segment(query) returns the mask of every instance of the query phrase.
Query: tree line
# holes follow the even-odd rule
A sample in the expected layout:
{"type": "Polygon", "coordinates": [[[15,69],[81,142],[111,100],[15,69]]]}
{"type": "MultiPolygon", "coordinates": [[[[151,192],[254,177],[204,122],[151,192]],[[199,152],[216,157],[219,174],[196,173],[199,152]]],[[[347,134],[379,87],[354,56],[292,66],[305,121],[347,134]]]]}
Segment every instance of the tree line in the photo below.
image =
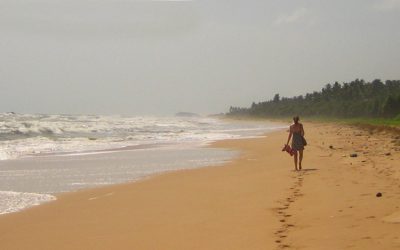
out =
{"type": "Polygon", "coordinates": [[[285,97],[281,98],[278,93],[270,100],[252,104],[250,108],[230,107],[228,115],[245,115],[261,117],[278,117],[298,115],[303,116],[315,116],[345,118],[363,117],[374,118],[393,118],[400,115],[400,80],[388,80],[384,82],[378,79],[368,83],[361,79],[357,79],[351,82],[341,84],[337,82],[325,85],[321,91],[317,91],[289,98],[285,97]]]}

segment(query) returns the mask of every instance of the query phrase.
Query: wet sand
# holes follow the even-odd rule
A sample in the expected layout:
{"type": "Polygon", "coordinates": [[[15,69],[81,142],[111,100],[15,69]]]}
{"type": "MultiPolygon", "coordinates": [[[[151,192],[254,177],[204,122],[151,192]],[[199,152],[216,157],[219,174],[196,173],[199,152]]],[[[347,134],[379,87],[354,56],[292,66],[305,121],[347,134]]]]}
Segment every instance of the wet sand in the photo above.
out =
{"type": "Polygon", "coordinates": [[[0,216],[0,249],[283,249],[400,249],[400,167],[400,138],[390,134],[372,134],[355,128],[333,125],[305,123],[306,137],[309,144],[306,148],[303,171],[295,173],[291,157],[280,151],[287,138],[286,130],[270,134],[265,138],[220,141],[214,144],[215,147],[241,149],[241,155],[233,161],[221,166],[171,172],[133,183],[103,187],[60,195],[57,201],[49,203],[17,213],[0,216]],[[383,195],[376,198],[378,192],[383,195]],[[357,153],[357,157],[349,156],[357,153]]]}

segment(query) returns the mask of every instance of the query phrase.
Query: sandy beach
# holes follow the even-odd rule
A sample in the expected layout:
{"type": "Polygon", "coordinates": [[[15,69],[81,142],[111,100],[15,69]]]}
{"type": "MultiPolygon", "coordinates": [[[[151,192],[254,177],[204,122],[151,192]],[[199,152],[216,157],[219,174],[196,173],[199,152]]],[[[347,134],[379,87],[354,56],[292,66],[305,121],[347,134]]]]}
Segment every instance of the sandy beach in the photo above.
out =
{"type": "Polygon", "coordinates": [[[305,122],[307,144],[302,172],[295,172],[291,157],[280,150],[287,138],[287,131],[274,132],[262,138],[218,141],[211,146],[240,150],[241,156],[224,165],[172,172],[155,176],[138,182],[86,190],[59,195],[57,201],[48,203],[19,212],[0,216],[0,249],[198,249],[400,249],[400,136],[384,132],[374,133],[354,127],[305,122]]]}

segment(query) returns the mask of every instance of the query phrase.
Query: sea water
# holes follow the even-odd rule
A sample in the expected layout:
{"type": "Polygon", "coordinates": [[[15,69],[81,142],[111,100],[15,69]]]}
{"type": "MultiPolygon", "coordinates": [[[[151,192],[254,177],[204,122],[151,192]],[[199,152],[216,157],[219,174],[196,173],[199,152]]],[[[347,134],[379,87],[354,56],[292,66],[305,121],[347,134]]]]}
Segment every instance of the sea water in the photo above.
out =
{"type": "Polygon", "coordinates": [[[232,158],[237,152],[229,150],[207,148],[203,146],[215,140],[254,137],[282,127],[273,124],[226,121],[208,117],[144,117],[65,115],[34,115],[8,113],[0,115],[0,214],[18,211],[24,208],[55,199],[54,194],[86,188],[132,181],[161,172],[221,164],[232,158]]]}

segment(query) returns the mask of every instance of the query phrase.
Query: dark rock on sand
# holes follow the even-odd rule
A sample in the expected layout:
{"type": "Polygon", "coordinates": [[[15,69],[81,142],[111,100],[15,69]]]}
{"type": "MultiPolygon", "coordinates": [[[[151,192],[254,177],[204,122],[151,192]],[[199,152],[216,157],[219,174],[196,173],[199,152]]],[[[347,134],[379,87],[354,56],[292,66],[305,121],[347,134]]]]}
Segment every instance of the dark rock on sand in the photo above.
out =
{"type": "Polygon", "coordinates": [[[359,156],[355,153],[353,153],[349,155],[351,156],[349,157],[355,157],[359,156]]]}
{"type": "Polygon", "coordinates": [[[376,197],[382,197],[382,193],[378,192],[376,195],[376,197]]]}

